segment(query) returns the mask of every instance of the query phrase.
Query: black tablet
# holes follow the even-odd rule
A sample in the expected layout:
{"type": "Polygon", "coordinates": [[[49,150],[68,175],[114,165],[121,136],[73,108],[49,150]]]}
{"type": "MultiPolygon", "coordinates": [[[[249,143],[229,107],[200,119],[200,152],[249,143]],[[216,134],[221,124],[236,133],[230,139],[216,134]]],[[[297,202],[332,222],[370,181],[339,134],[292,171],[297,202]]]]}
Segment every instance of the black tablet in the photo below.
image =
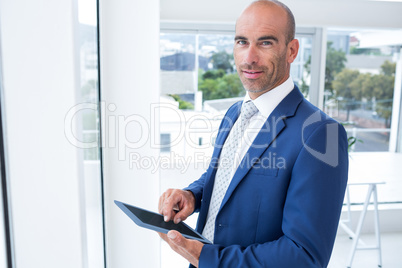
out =
{"type": "Polygon", "coordinates": [[[206,244],[211,244],[211,242],[209,241],[200,234],[183,222],[176,224],[172,221],[166,222],[164,220],[163,215],[156,213],[137,207],[123,203],[119,201],[115,200],[115,204],[129,217],[138,225],[141,227],[147,228],[158,232],[165,233],[171,230],[175,230],[181,233],[184,237],[197,240],[206,244]]]}

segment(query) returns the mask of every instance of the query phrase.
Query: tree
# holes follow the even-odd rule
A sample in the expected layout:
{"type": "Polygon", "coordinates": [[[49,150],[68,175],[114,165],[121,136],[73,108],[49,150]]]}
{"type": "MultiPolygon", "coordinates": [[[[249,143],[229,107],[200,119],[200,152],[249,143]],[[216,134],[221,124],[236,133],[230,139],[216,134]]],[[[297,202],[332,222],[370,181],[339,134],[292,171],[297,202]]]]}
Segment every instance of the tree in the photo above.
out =
{"type": "Polygon", "coordinates": [[[194,109],[194,105],[192,103],[182,100],[180,96],[176,94],[170,94],[168,95],[172,97],[172,98],[179,103],[179,109],[184,109],[182,110],[189,109],[194,109]]]}
{"type": "Polygon", "coordinates": [[[233,73],[234,74],[227,74],[220,77],[215,77],[210,74],[206,75],[206,71],[199,82],[198,89],[203,92],[203,96],[204,100],[220,99],[225,98],[237,97],[243,95],[244,91],[243,86],[240,79],[237,74],[233,73]]]}
{"type": "Polygon", "coordinates": [[[367,73],[363,74],[359,74],[350,84],[351,92],[351,94],[355,99],[360,100],[364,97],[366,98],[370,98],[372,97],[372,93],[369,85],[371,80],[371,74],[367,73]]]}
{"type": "Polygon", "coordinates": [[[219,81],[217,90],[214,95],[214,99],[227,98],[236,97],[241,96],[243,92],[244,92],[242,83],[237,74],[229,74],[222,77],[219,81]]]}
{"type": "Polygon", "coordinates": [[[345,100],[345,107],[347,111],[347,116],[346,121],[349,121],[350,111],[354,106],[355,95],[353,95],[357,93],[354,91],[352,91],[353,85],[354,80],[356,80],[360,74],[358,70],[343,69],[342,71],[338,73],[332,82],[332,86],[336,96],[339,99],[345,100]]]}
{"type": "Polygon", "coordinates": [[[347,110],[347,122],[349,119],[350,110],[354,108],[354,104],[355,100],[360,100],[363,98],[372,99],[372,98],[376,99],[376,113],[385,120],[385,126],[389,129],[392,112],[392,103],[394,87],[395,72],[396,64],[388,61],[385,61],[381,67],[381,73],[376,75],[366,74],[360,74],[359,71],[346,69],[337,74],[332,84],[334,90],[337,97],[345,100],[345,107],[347,110]]]}
{"type": "Polygon", "coordinates": [[[392,63],[387,60],[381,65],[381,73],[388,76],[393,76],[395,75],[396,67],[396,63],[392,63]]]}
{"type": "Polygon", "coordinates": [[[358,48],[355,46],[351,46],[349,52],[353,55],[381,55],[380,49],[376,48],[358,48]]]}
{"type": "Polygon", "coordinates": [[[339,73],[345,68],[345,64],[347,60],[345,52],[344,52],[340,50],[335,50],[332,46],[332,42],[327,42],[326,64],[325,73],[325,89],[329,89],[332,93],[333,89],[333,82],[335,78],[335,76],[339,73]]]}
{"type": "Polygon", "coordinates": [[[233,72],[233,55],[229,54],[224,51],[220,51],[212,55],[211,60],[211,61],[213,65],[213,69],[221,69],[225,71],[226,72],[233,72]]]}
{"type": "Polygon", "coordinates": [[[377,75],[373,75],[363,83],[362,89],[364,95],[370,98],[374,97],[376,100],[376,110],[377,114],[385,120],[385,125],[388,129],[390,126],[392,111],[392,101],[393,97],[396,63],[392,63],[386,60],[381,66],[381,73],[377,75]]]}
{"type": "Polygon", "coordinates": [[[223,69],[219,69],[217,70],[210,70],[206,71],[203,75],[202,73],[202,79],[217,79],[223,77],[225,75],[225,71],[223,69]]]}
{"type": "Polygon", "coordinates": [[[237,73],[233,73],[233,55],[226,53],[225,51],[221,51],[212,55],[211,60],[214,69],[207,71],[203,73],[199,73],[198,90],[203,91],[203,99],[206,100],[218,99],[236,97],[243,95],[243,86],[237,73]]]}
{"type": "MultiPolygon", "coordinates": [[[[329,91],[333,94],[333,87],[332,82],[337,74],[343,70],[345,66],[346,61],[347,61],[345,52],[341,50],[335,50],[332,46],[332,42],[328,41],[327,44],[326,60],[325,77],[325,84],[324,89],[329,91]]],[[[311,73],[311,55],[304,65],[304,67],[308,75],[312,74],[311,73]]],[[[308,91],[307,90],[305,82],[302,87],[304,91],[308,91]]]]}
{"type": "Polygon", "coordinates": [[[371,82],[373,89],[373,94],[376,99],[376,111],[378,115],[385,119],[385,125],[388,129],[390,126],[390,121],[392,113],[392,103],[394,87],[394,77],[388,75],[381,74],[372,76],[371,82]]]}
{"type": "Polygon", "coordinates": [[[204,79],[206,80],[201,80],[199,81],[198,90],[202,91],[203,93],[203,99],[205,100],[209,100],[214,99],[214,95],[213,97],[214,92],[216,92],[218,87],[218,80],[212,79],[204,79]]]}

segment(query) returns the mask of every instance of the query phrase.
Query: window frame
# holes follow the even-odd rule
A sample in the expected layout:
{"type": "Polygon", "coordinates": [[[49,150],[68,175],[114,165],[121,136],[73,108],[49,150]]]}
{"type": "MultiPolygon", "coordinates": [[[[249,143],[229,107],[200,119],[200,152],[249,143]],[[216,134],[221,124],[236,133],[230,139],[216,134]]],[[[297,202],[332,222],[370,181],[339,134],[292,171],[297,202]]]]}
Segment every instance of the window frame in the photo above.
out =
{"type": "MultiPolygon", "coordinates": [[[[296,27],[296,36],[301,37],[312,37],[311,70],[311,80],[309,92],[309,99],[312,104],[322,109],[323,104],[325,73],[326,40],[326,29],[317,27],[296,27]]],[[[184,22],[168,21],[160,21],[160,33],[171,33],[194,34],[235,34],[235,23],[220,23],[222,24],[184,22]]]]}

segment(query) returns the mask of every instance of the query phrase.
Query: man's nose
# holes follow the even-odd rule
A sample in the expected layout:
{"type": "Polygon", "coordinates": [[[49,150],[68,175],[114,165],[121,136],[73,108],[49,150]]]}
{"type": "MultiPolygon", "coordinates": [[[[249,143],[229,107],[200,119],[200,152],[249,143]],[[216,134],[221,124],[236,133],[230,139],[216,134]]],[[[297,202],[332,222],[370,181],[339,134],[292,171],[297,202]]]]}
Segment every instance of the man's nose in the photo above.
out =
{"type": "Polygon", "coordinates": [[[250,45],[247,50],[246,52],[245,63],[251,65],[258,63],[259,57],[257,49],[254,45],[250,45]]]}

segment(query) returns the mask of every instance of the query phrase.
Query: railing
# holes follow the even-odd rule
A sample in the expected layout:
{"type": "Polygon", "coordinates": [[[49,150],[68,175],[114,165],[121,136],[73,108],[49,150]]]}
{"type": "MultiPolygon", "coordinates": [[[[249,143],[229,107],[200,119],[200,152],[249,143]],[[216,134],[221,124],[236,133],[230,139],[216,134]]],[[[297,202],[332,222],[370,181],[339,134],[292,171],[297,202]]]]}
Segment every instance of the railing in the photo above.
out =
{"type": "MultiPolygon", "coordinates": [[[[389,128],[358,128],[354,127],[352,128],[346,128],[348,135],[352,136],[358,139],[358,133],[366,133],[370,132],[385,133],[390,133],[391,129],[389,128]]],[[[352,153],[355,149],[356,143],[354,143],[351,148],[352,153]]]]}

